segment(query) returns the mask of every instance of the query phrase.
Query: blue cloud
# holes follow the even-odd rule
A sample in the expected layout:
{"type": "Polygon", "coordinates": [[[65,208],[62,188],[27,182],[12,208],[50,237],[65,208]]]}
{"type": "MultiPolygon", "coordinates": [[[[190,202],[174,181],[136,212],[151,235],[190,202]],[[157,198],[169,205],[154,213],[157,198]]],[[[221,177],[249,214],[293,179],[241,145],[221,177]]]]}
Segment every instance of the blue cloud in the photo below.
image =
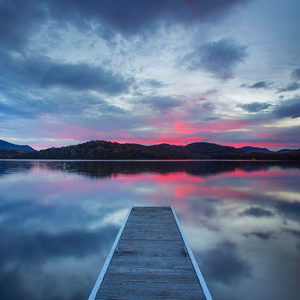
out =
{"type": "Polygon", "coordinates": [[[281,118],[299,118],[300,116],[300,97],[296,97],[291,99],[281,101],[279,105],[274,109],[273,114],[275,114],[276,117],[281,118]]]}
{"type": "Polygon", "coordinates": [[[44,56],[26,57],[26,59],[20,58],[14,58],[4,52],[0,53],[0,57],[3,62],[0,66],[0,85],[4,90],[9,86],[24,86],[28,87],[33,86],[41,88],[60,87],[80,91],[86,91],[91,90],[100,92],[109,95],[116,95],[127,92],[134,80],[133,78],[124,78],[118,74],[114,74],[112,71],[106,70],[101,66],[89,65],[85,63],[80,63],[74,64],[54,61],[44,56]]]}
{"type": "Polygon", "coordinates": [[[177,99],[172,97],[156,96],[147,96],[149,97],[144,97],[135,102],[140,103],[141,103],[146,105],[156,111],[164,112],[164,113],[173,109],[183,104],[177,99]]]}
{"type": "Polygon", "coordinates": [[[244,104],[239,105],[237,106],[245,110],[250,113],[253,113],[261,111],[266,109],[272,105],[272,104],[264,102],[252,102],[254,103],[244,104]]]}
{"type": "Polygon", "coordinates": [[[300,80],[300,68],[298,68],[294,70],[291,75],[291,78],[296,81],[300,80]]]}
{"type": "Polygon", "coordinates": [[[226,80],[233,77],[234,72],[239,63],[243,62],[248,55],[246,50],[247,48],[246,46],[242,46],[237,44],[234,39],[229,38],[225,39],[222,39],[218,41],[206,43],[200,47],[198,47],[195,51],[190,53],[185,56],[183,61],[186,65],[189,70],[198,70],[202,69],[211,73],[217,77],[226,80]]]}
{"type": "Polygon", "coordinates": [[[246,216],[263,217],[270,217],[274,216],[274,214],[268,210],[265,209],[260,207],[250,207],[241,213],[241,215],[246,216]]]}
{"type": "Polygon", "coordinates": [[[35,33],[39,31],[41,27],[50,21],[56,21],[51,23],[57,30],[67,24],[71,24],[81,29],[92,29],[93,25],[97,24],[96,32],[105,38],[110,38],[119,32],[125,36],[129,36],[133,34],[148,33],[163,25],[177,24],[188,25],[212,20],[222,18],[229,9],[237,4],[246,2],[248,0],[229,0],[225,1],[219,0],[192,0],[188,1],[176,0],[171,1],[167,0],[113,0],[109,1],[103,0],[63,0],[65,1],[55,0],[50,1],[42,0],[38,1],[32,0],[22,1],[24,0],[2,0],[0,3],[0,37],[1,43],[0,47],[21,51],[27,44],[31,36],[35,33]]]}
{"type": "Polygon", "coordinates": [[[254,89],[270,89],[272,84],[272,83],[265,81],[260,81],[258,82],[257,82],[251,85],[243,84],[239,87],[254,89]]]}
{"type": "Polygon", "coordinates": [[[277,91],[277,93],[288,92],[295,91],[299,89],[300,88],[300,84],[296,82],[293,82],[284,87],[283,88],[279,88],[277,91]]]}
{"type": "Polygon", "coordinates": [[[168,1],[170,0],[113,0],[109,1],[103,0],[88,0],[84,1],[78,0],[69,0],[63,1],[55,0],[51,2],[51,10],[53,15],[58,19],[65,21],[70,21],[82,27],[82,20],[97,22],[102,26],[101,31],[108,35],[118,32],[128,36],[133,34],[148,33],[162,25],[167,24],[180,24],[187,25],[201,22],[210,21],[212,19],[221,18],[227,10],[237,4],[247,2],[244,0],[226,0],[228,1],[216,0],[212,1],[208,0],[192,0],[188,1],[176,0],[168,1]]]}
{"type": "Polygon", "coordinates": [[[23,48],[27,43],[31,35],[38,30],[37,24],[40,24],[46,21],[46,11],[44,6],[43,8],[43,1],[25,0],[27,1],[19,0],[10,1],[8,0],[0,1],[0,48],[19,50],[23,48]]]}

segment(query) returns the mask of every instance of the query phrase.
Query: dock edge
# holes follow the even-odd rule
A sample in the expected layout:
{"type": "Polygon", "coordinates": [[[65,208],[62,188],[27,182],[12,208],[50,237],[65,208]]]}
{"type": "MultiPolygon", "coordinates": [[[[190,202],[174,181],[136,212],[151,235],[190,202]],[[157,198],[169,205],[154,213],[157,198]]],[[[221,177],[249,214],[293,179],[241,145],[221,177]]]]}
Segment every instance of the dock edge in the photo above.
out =
{"type": "Polygon", "coordinates": [[[186,238],[178,219],[176,214],[172,206],[171,205],[171,209],[173,214],[179,230],[183,239],[184,243],[192,263],[197,276],[202,289],[204,294],[206,298],[206,300],[213,300],[213,299],[210,293],[203,276],[200,270],[192,251],[186,238]]]}
{"type": "Polygon", "coordinates": [[[100,273],[93,288],[89,297],[88,300],[94,300],[97,294],[98,289],[99,289],[104,277],[107,270],[109,266],[111,260],[113,256],[121,236],[128,219],[131,212],[134,206],[132,206],[129,210],[123,223],[120,229],[112,247],[108,255],[100,273]]]}

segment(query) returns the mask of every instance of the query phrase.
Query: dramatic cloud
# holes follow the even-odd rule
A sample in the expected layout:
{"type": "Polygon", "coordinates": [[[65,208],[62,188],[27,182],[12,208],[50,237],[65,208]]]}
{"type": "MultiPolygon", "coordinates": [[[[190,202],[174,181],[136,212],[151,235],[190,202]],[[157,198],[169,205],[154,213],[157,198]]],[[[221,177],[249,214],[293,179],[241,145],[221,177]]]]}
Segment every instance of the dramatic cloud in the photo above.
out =
{"type": "Polygon", "coordinates": [[[43,9],[42,0],[41,3],[33,0],[24,1],[20,0],[8,1],[4,0],[0,2],[0,48],[6,48],[10,49],[19,50],[23,48],[27,44],[30,37],[37,29],[38,24],[40,27],[41,22],[45,21],[46,15],[45,9],[43,9]]]}
{"type": "Polygon", "coordinates": [[[300,230],[287,228],[284,228],[283,231],[284,231],[291,234],[293,236],[299,239],[300,239],[300,230]]]}
{"type": "Polygon", "coordinates": [[[3,119],[8,117],[9,118],[13,116],[13,117],[28,118],[34,118],[35,116],[34,112],[30,111],[32,110],[20,109],[18,108],[13,105],[8,105],[10,104],[2,103],[0,100],[0,114],[2,118],[3,119]]]}
{"type": "Polygon", "coordinates": [[[260,231],[258,232],[245,233],[244,235],[245,237],[254,236],[255,236],[260,239],[265,240],[270,240],[271,238],[275,238],[277,237],[275,233],[276,232],[268,231],[264,232],[262,231],[260,231]]]}
{"type": "Polygon", "coordinates": [[[277,210],[284,214],[288,216],[294,216],[299,222],[300,210],[300,202],[296,201],[290,202],[280,201],[282,202],[278,202],[278,203],[276,206],[277,210]]]}
{"type": "Polygon", "coordinates": [[[167,0],[113,0],[108,2],[104,0],[99,1],[95,0],[87,0],[83,2],[79,0],[72,0],[62,1],[56,0],[51,2],[51,10],[56,17],[65,20],[72,21],[80,26],[81,20],[95,21],[102,26],[99,33],[108,35],[113,32],[117,32],[128,35],[151,31],[162,25],[167,25],[177,23],[187,25],[204,21],[210,21],[209,17],[220,17],[224,11],[236,4],[246,2],[242,0],[230,0],[224,1],[216,0],[212,1],[206,0],[193,0],[189,1],[175,0],[171,1],[167,0]]]}
{"type": "Polygon", "coordinates": [[[20,97],[16,97],[12,104],[0,103],[0,115],[4,117],[7,116],[13,117],[30,118],[30,119],[37,118],[44,114],[54,114],[74,116],[74,115],[78,116],[83,115],[90,117],[104,115],[108,116],[111,115],[115,115],[126,114],[126,110],[110,104],[102,98],[96,97],[92,95],[81,93],[64,92],[62,96],[61,90],[47,94],[40,99],[31,98],[29,94],[28,97],[24,96],[19,93],[20,97]],[[14,107],[22,107],[22,109],[17,109],[14,107]]]}
{"type": "Polygon", "coordinates": [[[35,118],[42,114],[48,113],[53,114],[69,115],[76,114],[81,115],[85,113],[89,116],[98,114],[120,114],[125,112],[124,109],[107,102],[103,97],[114,96],[127,93],[134,80],[131,78],[125,78],[108,70],[100,66],[95,66],[84,63],[71,64],[69,63],[61,63],[42,56],[24,59],[19,57],[14,57],[0,52],[2,61],[0,68],[0,115],[6,119],[15,116],[22,118],[35,118]],[[93,92],[102,93],[101,97],[93,92]]]}
{"type": "Polygon", "coordinates": [[[48,69],[41,77],[40,83],[42,87],[57,86],[63,86],[79,90],[94,90],[107,93],[108,94],[118,94],[126,91],[128,87],[129,82],[124,81],[120,76],[113,75],[112,73],[104,70],[100,67],[92,67],[85,64],[79,64],[75,65],[67,64],[52,64],[48,69]]]}
{"type": "Polygon", "coordinates": [[[241,215],[247,216],[262,217],[272,217],[274,214],[268,210],[264,209],[260,207],[251,207],[241,213],[241,215]]]}
{"type": "Polygon", "coordinates": [[[272,105],[270,103],[254,102],[252,103],[239,105],[238,107],[239,107],[249,112],[250,113],[254,112],[253,113],[261,111],[266,109],[272,105]]]}
{"type": "Polygon", "coordinates": [[[300,99],[299,97],[295,97],[295,98],[287,100],[283,100],[275,109],[273,113],[274,113],[276,117],[283,118],[299,118],[300,116],[300,99]]]}
{"type": "Polygon", "coordinates": [[[136,101],[139,103],[145,104],[154,110],[160,111],[162,112],[166,112],[172,109],[181,105],[181,102],[178,100],[172,97],[154,96],[148,96],[150,97],[145,97],[136,101]]]}
{"type": "Polygon", "coordinates": [[[264,81],[260,81],[251,85],[243,84],[240,86],[244,88],[257,89],[270,89],[272,85],[272,83],[264,81]]]}
{"type": "Polygon", "coordinates": [[[227,38],[229,39],[222,39],[218,41],[206,43],[200,47],[195,51],[185,56],[184,60],[187,65],[188,69],[192,70],[196,70],[203,69],[213,74],[217,77],[225,80],[233,77],[234,71],[238,64],[242,62],[247,56],[246,46],[241,46],[236,43],[235,40],[227,38]]]}
{"type": "Polygon", "coordinates": [[[294,70],[291,75],[291,78],[296,81],[300,80],[300,68],[298,68],[294,70]]]}
{"type": "Polygon", "coordinates": [[[176,23],[185,25],[189,25],[214,19],[219,18],[229,9],[237,4],[247,2],[244,0],[232,0],[224,1],[216,0],[212,1],[206,0],[197,1],[195,0],[189,1],[173,0],[175,1],[161,0],[144,1],[138,0],[113,0],[109,2],[103,0],[99,1],[95,0],[87,0],[83,2],[79,0],[53,1],[47,1],[43,0],[39,1],[29,0],[25,2],[21,0],[10,1],[6,0],[0,1],[0,31],[1,47],[17,50],[21,50],[28,42],[32,35],[38,31],[42,26],[52,21],[52,26],[65,27],[66,23],[72,24],[83,30],[90,30],[93,28],[103,37],[110,38],[117,33],[121,33],[125,35],[129,35],[152,31],[162,25],[166,25],[176,23]]]}
{"type": "Polygon", "coordinates": [[[251,275],[251,269],[248,262],[243,259],[240,254],[238,250],[237,245],[231,242],[226,241],[217,245],[215,248],[211,249],[204,253],[199,254],[198,261],[200,262],[201,268],[207,279],[212,281],[216,281],[222,283],[226,285],[233,285],[242,280],[242,279],[251,275]]]}
{"type": "Polygon", "coordinates": [[[294,91],[298,90],[300,88],[300,84],[296,82],[295,82],[288,84],[286,87],[280,88],[277,90],[277,93],[287,92],[294,91]]]}
{"type": "Polygon", "coordinates": [[[126,79],[119,75],[104,69],[100,66],[92,66],[85,63],[69,64],[71,63],[60,63],[41,56],[27,59],[27,60],[2,55],[6,60],[0,67],[1,73],[7,76],[0,76],[0,83],[6,81],[11,84],[17,84],[36,85],[42,88],[55,87],[62,87],[80,91],[85,90],[92,90],[105,93],[111,95],[125,93],[133,82],[132,78],[126,79]],[[7,77],[11,74],[11,78],[7,77]]]}

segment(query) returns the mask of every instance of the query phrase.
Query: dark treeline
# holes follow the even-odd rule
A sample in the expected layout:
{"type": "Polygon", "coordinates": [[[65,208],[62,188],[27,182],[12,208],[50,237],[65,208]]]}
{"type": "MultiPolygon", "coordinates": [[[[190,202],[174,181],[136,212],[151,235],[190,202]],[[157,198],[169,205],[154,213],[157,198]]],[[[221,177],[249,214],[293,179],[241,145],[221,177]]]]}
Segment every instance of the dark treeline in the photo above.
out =
{"type": "Polygon", "coordinates": [[[184,146],[178,146],[166,144],[147,146],[136,144],[124,144],[102,141],[91,141],[79,145],[57,148],[52,148],[24,154],[20,154],[14,158],[25,159],[208,159],[215,155],[222,153],[231,154],[236,154],[243,152],[232,147],[224,146],[208,143],[194,143],[184,146]]]}
{"type": "Polygon", "coordinates": [[[18,156],[25,155],[27,155],[28,151],[22,150],[18,150],[4,149],[0,149],[0,159],[12,159],[18,156]]]}
{"type": "Polygon", "coordinates": [[[58,148],[52,148],[38,151],[30,152],[14,150],[0,150],[0,158],[35,159],[90,160],[134,160],[141,159],[152,160],[189,159],[214,159],[255,160],[300,160],[300,150],[296,150],[288,153],[271,152],[267,153],[261,153],[257,152],[247,153],[237,148],[202,142],[194,143],[184,146],[178,146],[166,144],[147,146],[136,144],[122,144],[113,142],[101,141],[91,141],[82,144],[58,148]]]}

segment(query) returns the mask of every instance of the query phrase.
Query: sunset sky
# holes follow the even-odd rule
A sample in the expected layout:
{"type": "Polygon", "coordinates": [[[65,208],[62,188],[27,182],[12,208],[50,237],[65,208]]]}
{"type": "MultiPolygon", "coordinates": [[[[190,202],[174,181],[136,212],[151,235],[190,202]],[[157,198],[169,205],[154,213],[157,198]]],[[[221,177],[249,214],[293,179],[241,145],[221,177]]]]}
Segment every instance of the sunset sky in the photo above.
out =
{"type": "Polygon", "coordinates": [[[0,0],[0,139],[19,144],[28,144],[37,149],[74,144],[96,139],[147,144],[165,143],[180,144],[203,141],[238,147],[249,145],[277,150],[283,148],[300,148],[300,0],[117,0],[0,0]]]}

